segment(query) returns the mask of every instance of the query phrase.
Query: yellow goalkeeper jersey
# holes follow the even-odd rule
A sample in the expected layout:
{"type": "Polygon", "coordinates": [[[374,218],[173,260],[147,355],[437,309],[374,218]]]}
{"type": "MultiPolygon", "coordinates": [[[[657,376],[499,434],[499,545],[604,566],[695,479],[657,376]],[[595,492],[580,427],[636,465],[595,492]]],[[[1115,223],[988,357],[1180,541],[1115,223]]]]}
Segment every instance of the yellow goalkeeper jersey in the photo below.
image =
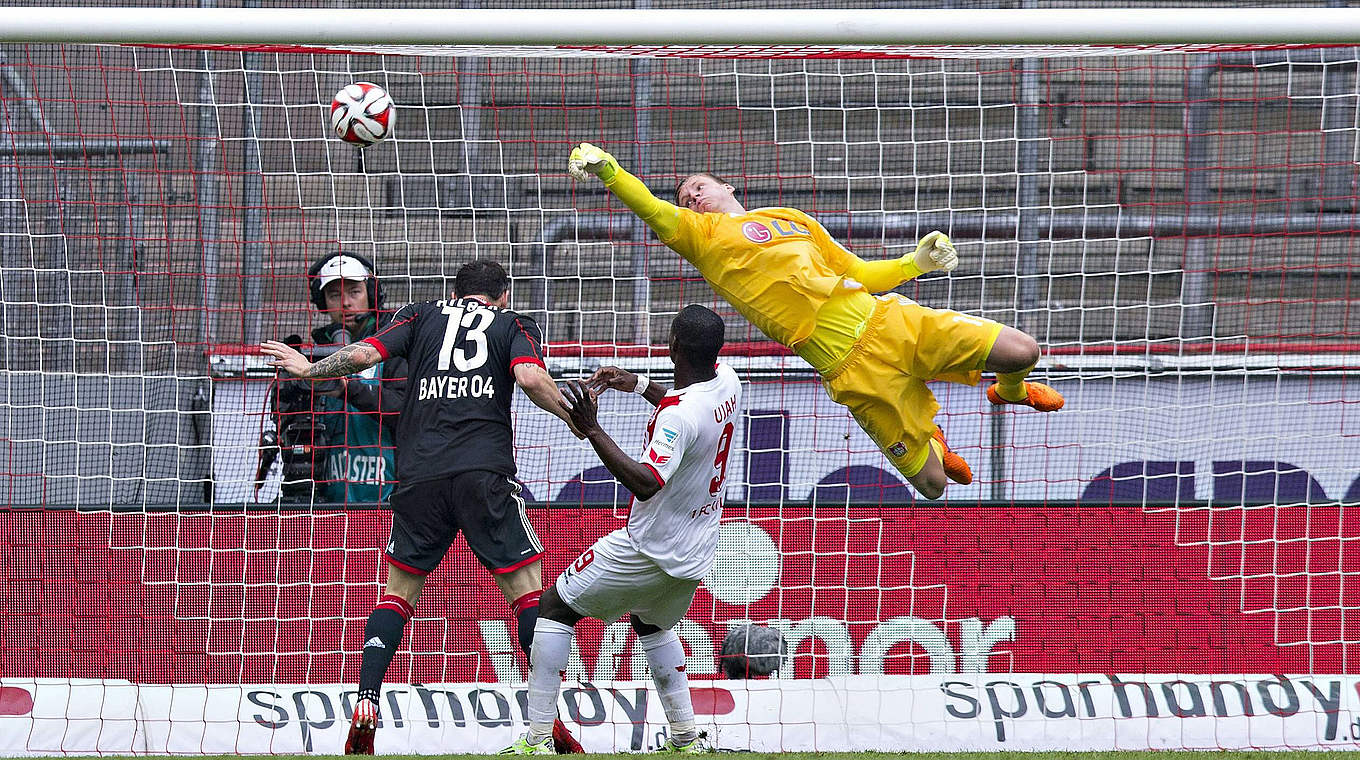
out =
{"type": "Polygon", "coordinates": [[[788,208],[765,208],[739,213],[697,213],[656,198],[638,178],[613,165],[600,175],[606,186],[656,232],[660,240],[696,266],[715,291],[769,337],[793,349],[820,372],[826,373],[845,357],[860,334],[875,303],[869,293],[887,291],[921,274],[910,255],[897,259],[865,262],[839,244],[818,222],[799,210],[788,208]]]}
{"type": "Polygon", "coordinates": [[[692,263],[719,294],[768,337],[793,348],[807,339],[817,325],[817,313],[843,285],[843,277],[857,259],[833,239],[821,225],[805,213],[791,208],[760,208],[741,214],[699,213],[679,208],[676,231],[661,241],[692,263]]]}

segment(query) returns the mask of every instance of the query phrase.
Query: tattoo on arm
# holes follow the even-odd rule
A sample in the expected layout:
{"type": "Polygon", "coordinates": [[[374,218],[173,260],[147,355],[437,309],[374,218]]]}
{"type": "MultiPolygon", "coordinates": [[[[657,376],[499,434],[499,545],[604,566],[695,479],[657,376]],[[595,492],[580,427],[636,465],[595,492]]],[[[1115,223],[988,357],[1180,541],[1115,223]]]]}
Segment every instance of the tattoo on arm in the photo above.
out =
{"type": "Polygon", "coordinates": [[[311,366],[305,376],[311,378],[324,378],[341,377],[359,372],[372,366],[381,358],[376,349],[369,344],[355,343],[343,347],[334,354],[318,361],[311,366]]]}

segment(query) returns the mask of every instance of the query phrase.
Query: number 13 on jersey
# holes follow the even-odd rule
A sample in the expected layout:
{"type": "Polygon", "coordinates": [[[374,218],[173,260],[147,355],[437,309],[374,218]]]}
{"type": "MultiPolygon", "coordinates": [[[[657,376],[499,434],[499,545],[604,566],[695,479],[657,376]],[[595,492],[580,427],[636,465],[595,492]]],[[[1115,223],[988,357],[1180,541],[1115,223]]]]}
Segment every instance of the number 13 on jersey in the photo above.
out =
{"type": "Polygon", "coordinates": [[[447,323],[439,355],[438,370],[447,372],[451,366],[460,373],[477,369],[486,364],[489,355],[486,332],[496,317],[490,310],[481,307],[469,309],[462,304],[444,304],[442,310],[447,316],[447,323]],[[464,344],[472,342],[472,354],[468,355],[464,344]]]}

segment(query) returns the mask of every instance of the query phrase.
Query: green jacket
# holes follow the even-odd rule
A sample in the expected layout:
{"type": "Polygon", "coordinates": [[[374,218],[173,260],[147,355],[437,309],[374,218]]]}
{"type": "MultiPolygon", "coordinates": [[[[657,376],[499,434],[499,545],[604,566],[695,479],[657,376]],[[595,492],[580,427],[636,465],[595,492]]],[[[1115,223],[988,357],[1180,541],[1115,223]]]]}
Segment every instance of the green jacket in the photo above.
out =
{"type": "MultiPolygon", "coordinates": [[[[314,410],[327,428],[329,444],[326,454],[326,480],[320,492],[327,501],[341,503],[374,503],[388,500],[396,481],[395,427],[405,390],[406,362],[396,357],[348,378],[346,398],[318,397],[314,410]]],[[[313,343],[318,346],[335,345],[340,326],[332,323],[312,331],[313,343]]],[[[349,336],[349,342],[357,341],[376,333],[377,320],[365,318],[349,336]]]]}

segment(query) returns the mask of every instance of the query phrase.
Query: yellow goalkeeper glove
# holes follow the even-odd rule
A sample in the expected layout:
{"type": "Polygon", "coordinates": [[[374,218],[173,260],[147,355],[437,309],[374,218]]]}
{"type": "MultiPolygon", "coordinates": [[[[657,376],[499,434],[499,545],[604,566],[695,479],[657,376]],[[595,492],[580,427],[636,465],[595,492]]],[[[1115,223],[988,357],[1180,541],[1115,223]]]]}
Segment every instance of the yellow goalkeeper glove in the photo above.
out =
{"type": "Polygon", "coordinates": [[[937,270],[952,271],[958,266],[958,254],[950,239],[943,233],[939,231],[933,231],[920,239],[914,252],[908,255],[907,267],[915,267],[921,274],[937,270]]]}
{"type": "Polygon", "coordinates": [[[568,163],[568,171],[573,178],[578,181],[586,181],[589,175],[594,175],[605,181],[609,180],[620,167],[614,157],[602,149],[589,143],[582,143],[571,151],[568,163]]]}

